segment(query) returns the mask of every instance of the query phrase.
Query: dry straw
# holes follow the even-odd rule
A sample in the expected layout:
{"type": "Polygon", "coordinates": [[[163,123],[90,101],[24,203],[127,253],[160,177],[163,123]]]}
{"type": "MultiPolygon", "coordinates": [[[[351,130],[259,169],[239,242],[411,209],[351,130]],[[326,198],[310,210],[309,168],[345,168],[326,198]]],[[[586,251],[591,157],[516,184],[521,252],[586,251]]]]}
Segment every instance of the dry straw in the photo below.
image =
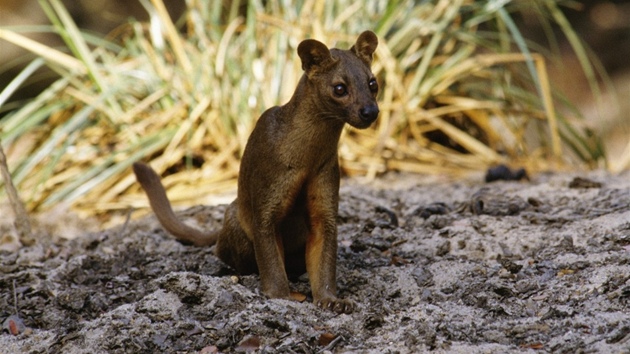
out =
{"type": "Polygon", "coordinates": [[[565,106],[553,108],[563,97],[555,96],[547,77],[544,56],[532,52],[511,17],[517,11],[532,11],[546,28],[554,20],[571,40],[589,78],[596,80],[589,59],[554,1],[491,1],[451,0],[421,1],[265,1],[233,2],[189,0],[186,17],[173,23],[161,0],[142,1],[151,16],[149,23],[131,22],[105,38],[94,38],[79,31],[59,0],[40,0],[55,30],[66,42],[68,53],[27,39],[18,28],[0,28],[0,39],[22,46],[39,57],[0,94],[0,105],[43,63],[58,73],[60,78],[31,102],[7,115],[0,122],[0,139],[5,142],[15,184],[30,209],[47,208],[62,202],[91,214],[147,205],[131,173],[130,165],[137,160],[147,160],[164,177],[163,181],[175,203],[200,204],[205,196],[234,188],[240,157],[255,120],[266,108],[287,102],[301,74],[296,48],[300,40],[314,37],[328,44],[347,48],[364,29],[373,29],[381,39],[373,68],[381,84],[379,122],[367,131],[346,130],[340,148],[341,166],[346,174],[374,176],[389,169],[422,173],[456,173],[483,169],[492,164],[511,163],[534,169],[561,167],[566,164],[595,165],[604,158],[600,142],[577,122],[578,113],[559,115],[557,111],[572,112],[565,106]]]}

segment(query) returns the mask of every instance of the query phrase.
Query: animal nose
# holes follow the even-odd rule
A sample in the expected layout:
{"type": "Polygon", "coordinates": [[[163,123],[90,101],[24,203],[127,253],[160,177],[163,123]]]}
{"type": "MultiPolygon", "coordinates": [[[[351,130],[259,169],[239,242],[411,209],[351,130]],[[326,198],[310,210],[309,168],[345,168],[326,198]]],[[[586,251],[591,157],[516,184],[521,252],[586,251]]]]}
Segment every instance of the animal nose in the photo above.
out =
{"type": "Polygon", "coordinates": [[[365,121],[366,122],[373,122],[377,118],[379,113],[379,109],[378,106],[374,105],[368,105],[370,106],[365,106],[361,108],[359,113],[361,120],[365,121]]]}

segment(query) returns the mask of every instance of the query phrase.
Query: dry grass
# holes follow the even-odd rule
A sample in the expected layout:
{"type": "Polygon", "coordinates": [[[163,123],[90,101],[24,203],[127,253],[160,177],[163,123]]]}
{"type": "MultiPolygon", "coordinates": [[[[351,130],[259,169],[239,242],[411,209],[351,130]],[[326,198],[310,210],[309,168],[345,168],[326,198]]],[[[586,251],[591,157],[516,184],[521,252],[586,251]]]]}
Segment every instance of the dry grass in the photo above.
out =
{"type": "Polygon", "coordinates": [[[553,0],[476,2],[469,0],[420,2],[406,1],[285,1],[281,4],[251,0],[247,6],[222,7],[221,1],[190,0],[188,15],[176,24],[169,18],[161,0],[145,2],[151,15],[150,23],[131,22],[103,40],[80,33],[59,0],[40,1],[51,20],[52,26],[67,42],[69,54],[26,39],[18,29],[0,28],[0,38],[27,48],[39,56],[12,85],[0,92],[0,106],[35,68],[45,64],[60,74],[60,79],[30,103],[0,121],[0,139],[5,142],[15,182],[29,209],[45,209],[62,202],[91,214],[147,205],[128,167],[143,158],[164,176],[164,183],[175,203],[199,204],[206,195],[235,187],[240,155],[256,119],[266,108],[287,102],[302,72],[295,48],[303,38],[316,38],[330,45],[348,47],[362,30],[373,29],[381,39],[373,68],[383,89],[380,95],[381,116],[374,128],[364,131],[346,129],[340,148],[342,168],[348,174],[372,177],[387,170],[455,174],[503,163],[522,165],[532,170],[578,165],[583,167],[600,165],[604,157],[600,141],[579,123],[579,113],[560,116],[554,105],[563,102],[548,83],[544,56],[532,52],[510,16],[522,6],[537,12],[542,23],[551,18],[569,35],[588,75],[594,75],[586,54],[553,0]]]}

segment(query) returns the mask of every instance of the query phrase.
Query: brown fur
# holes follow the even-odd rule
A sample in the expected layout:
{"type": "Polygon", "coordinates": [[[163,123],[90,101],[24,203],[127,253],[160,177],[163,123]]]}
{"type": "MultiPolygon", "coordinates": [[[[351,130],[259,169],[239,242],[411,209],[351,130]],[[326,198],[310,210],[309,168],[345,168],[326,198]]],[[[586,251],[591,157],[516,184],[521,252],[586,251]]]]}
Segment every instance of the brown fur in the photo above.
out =
{"type": "Polygon", "coordinates": [[[159,177],[149,166],[139,163],[134,164],[134,173],[148,196],[152,208],[165,229],[180,239],[199,246],[215,244],[218,257],[241,273],[260,272],[262,292],[272,298],[288,298],[290,294],[287,274],[299,274],[308,271],[314,302],[320,307],[347,313],[353,311],[353,302],[336,297],[337,212],[338,208],[339,172],[337,148],[343,125],[347,123],[357,128],[366,128],[377,119],[379,110],[376,101],[378,86],[370,69],[373,54],[378,42],[374,32],[366,31],[359,36],[356,43],[350,50],[330,49],[317,40],[306,40],[300,43],[298,51],[305,72],[289,102],[283,106],[273,107],[263,113],[249,139],[243,155],[238,182],[238,197],[226,210],[223,228],[217,232],[204,233],[180,222],[174,215],[159,177]]]}

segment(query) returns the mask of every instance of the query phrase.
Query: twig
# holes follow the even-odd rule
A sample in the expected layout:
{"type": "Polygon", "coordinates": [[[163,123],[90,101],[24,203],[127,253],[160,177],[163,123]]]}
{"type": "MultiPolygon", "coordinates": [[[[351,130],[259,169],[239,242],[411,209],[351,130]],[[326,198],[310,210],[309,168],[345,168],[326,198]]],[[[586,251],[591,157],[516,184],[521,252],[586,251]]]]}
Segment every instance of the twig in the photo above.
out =
{"type": "Polygon", "coordinates": [[[17,191],[14,186],[12,180],[8,167],[5,154],[0,140],[0,169],[10,203],[15,216],[15,222],[14,224],[17,230],[20,241],[24,246],[29,246],[35,243],[35,239],[32,237],[31,226],[27,213],[23,204],[19,198],[17,191]]]}
{"type": "Polygon", "coordinates": [[[14,315],[18,316],[17,296],[16,287],[16,282],[14,278],[13,281],[13,288],[14,306],[14,315]]]}
{"type": "Polygon", "coordinates": [[[124,223],[119,231],[119,236],[122,236],[126,231],[130,221],[132,212],[134,211],[134,208],[129,208],[127,211],[126,218],[124,222],[124,223]]]}
{"type": "Polygon", "coordinates": [[[334,339],[325,347],[321,350],[320,349],[319,353],[323,353],[327,351],[332,351],[333,348],[337,345],[344,339],[343,336],[340,335],[334,339]]]}

